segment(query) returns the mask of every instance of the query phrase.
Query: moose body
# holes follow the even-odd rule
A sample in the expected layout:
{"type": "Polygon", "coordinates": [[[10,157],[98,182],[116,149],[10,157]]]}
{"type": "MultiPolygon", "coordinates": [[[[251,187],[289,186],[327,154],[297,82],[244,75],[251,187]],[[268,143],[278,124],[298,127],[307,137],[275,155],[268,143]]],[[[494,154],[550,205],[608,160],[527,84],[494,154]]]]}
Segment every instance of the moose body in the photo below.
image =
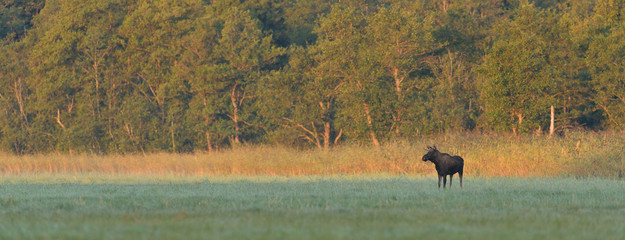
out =
{"type": "Polygon", "coordinates": [[[453,174],[458,173],[459,175],[460,183],[460,187],[462,187],[463,169],[464,164],[464,160],[459,156],[452,156],[448,154],[439,152],[436,146],[432,147],[427,146],[428,153],[425,154],[422,159],[424,161],[430,161],[435,164],[435,168],[438,174],[438,186],[440,189],[441,181],[443,179],[443,188],[446,188],[446,176],[449,175],[450,177],[450,189],[452,185],[453,174]]]}

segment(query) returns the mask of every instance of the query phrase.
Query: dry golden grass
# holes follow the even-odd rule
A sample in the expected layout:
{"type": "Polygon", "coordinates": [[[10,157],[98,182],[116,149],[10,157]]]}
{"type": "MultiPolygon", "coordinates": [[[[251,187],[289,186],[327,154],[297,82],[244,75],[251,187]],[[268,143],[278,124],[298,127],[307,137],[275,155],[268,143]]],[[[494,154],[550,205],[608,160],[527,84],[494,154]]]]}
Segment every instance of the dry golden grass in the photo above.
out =
{"type": "Polygon", "coordinates": [[[412,141],[390,142],[379,148],[356,144],[339,146],[330,151],[308,150],[298,150],[286,147],[266,146],[251,146],[211,153],[177,154],[167,153],[112,155],[95,155],[83,154],[79,155],[55,154],[18,156],[10,154],[0,154],[0,174],[5,175],[36,174],[40,173],[53,174],[77,174],[88,173],[142,175],[216,176],[231,175],[251,176],[260,175],[280,175],[285,176],[308,175],[375,174],[410,175],[435,175],[433,164],[420,161],[426,146],[436,144],[441,151],[462,156],[465,160],[465,176],[476,177],[552,177],[557,176],[608,177],[621,178],[625,177],[625,137],[622,133],[610,132],[597,133],[591,132],[568,132],[565,137],[492,135],[472,134],[448,134],[412,141]]]}

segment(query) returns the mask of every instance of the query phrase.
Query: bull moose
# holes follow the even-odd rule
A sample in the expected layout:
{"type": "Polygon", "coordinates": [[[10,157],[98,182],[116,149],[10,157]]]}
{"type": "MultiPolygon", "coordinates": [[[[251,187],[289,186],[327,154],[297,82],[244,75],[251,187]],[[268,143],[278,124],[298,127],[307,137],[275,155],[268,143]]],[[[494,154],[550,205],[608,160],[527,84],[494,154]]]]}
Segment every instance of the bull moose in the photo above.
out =
{"type": "Polygon", "coordinates": [[[435,164],[435,168],[438,174],[438,187],[440,188],[442,178],[443,182],[443,188],[447,187],[446,186],[446,176],[450,174],[450,189],[452,185],[453,174],[458,173],[460,181],[460,186],[462,189],[463,168],[464,164],[464,160],[459,156],[452,156],[446,153],[442,153],[434,146],[432,147],[428,146],[427,149],[428,151],[422,158],[423,161],[430,161],[435,164]]]}

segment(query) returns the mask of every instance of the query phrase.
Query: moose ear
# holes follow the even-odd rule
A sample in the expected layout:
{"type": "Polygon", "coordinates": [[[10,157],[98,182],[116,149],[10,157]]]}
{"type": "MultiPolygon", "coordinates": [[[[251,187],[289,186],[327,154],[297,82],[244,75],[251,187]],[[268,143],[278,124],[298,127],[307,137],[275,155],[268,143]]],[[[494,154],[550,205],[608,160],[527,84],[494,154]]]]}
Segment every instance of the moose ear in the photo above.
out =
{"type": "Polygon", "coordinates": [[[432,149],[434,150],[438,150],[436,146],[434,145],[432,149]]]}

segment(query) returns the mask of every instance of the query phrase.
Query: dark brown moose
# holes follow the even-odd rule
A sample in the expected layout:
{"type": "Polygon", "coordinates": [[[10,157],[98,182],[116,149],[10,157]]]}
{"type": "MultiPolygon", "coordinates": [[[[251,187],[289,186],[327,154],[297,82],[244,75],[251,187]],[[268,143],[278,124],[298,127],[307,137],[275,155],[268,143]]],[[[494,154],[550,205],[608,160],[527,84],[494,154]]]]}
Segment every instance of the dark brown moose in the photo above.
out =
{"type": "Polygon", "coordinates": [[[438,187],[440,188],[442,178],[443,182],[443,188],[447,187],[446,186],[446,176],[450,174],[450,189],[452,185],[453,174],[458,173],[460,181],[460,186],[462,189],[463,168],[464,164],[464,160],[459,156],[452,156],[446,153],[442,153],[435,147],[437,146],[432,147],[428,146],[427,148],[428,152],[423,156],[422,161],[430,161],[435,164],[435,168],[438,174],[438,187]]]}

